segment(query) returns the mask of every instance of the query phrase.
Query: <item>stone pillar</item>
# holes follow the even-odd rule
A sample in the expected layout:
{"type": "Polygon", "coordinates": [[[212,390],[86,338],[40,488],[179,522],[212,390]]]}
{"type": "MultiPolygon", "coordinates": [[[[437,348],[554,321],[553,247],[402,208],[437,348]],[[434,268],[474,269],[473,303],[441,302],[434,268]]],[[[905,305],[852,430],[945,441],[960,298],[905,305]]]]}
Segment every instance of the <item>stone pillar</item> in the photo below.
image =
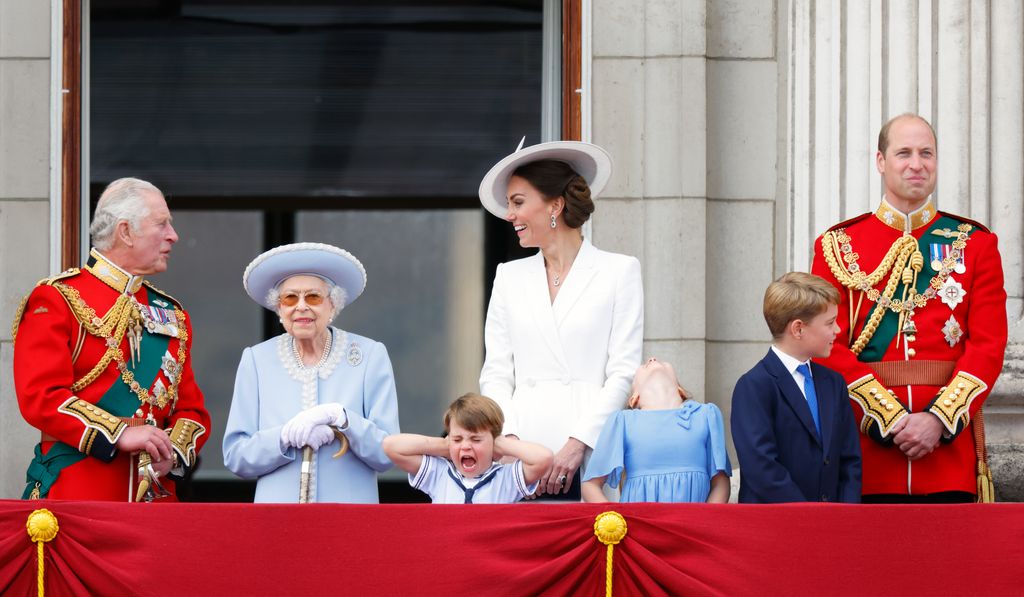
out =
{"type": "Polygon", "coordinates": [[[659,356],[679,366],[681,381],[703,399],[705,395],[707,162],[706,3],[702,0],[593,0],[590,25],[592,56],[592,141],[608,149],[615,160],[615,173],[599,201],[593,227],[594,243],[600,248],[637,256],[642,263],[645,289],[645,354],[659,356]]]}
{"type": "Polygon", "coordinates": [[[0,274],[0,405],[0,498],[20,497],[32,447],[39,439],[38,433],[24,422],[19,411],[13,387],[12,364],[11,321],[22,296],[41,278],[48,274],[50,246],[50,207],[48,198],[50,185],[50,83],[51,2],[36,0],[0,0],[0,274]]]}
{"type": "Polygon", "coordinates": [[[1024,42],[1024,7],[1010,0],[941,0],[915,3],[878,0],[837,4],[829,0],[791,0],[778,3],[787,20],[785,39],[790,43],[786,98],[785,159],[790,165],[785,175],[789,208],[788,232],[781,234],[792,269],[808,268],[814,238],[830,224],[874,208],[882,192],[874,162],[877,131],[887,118],[908,111],[920,113],[934,123],[939,141],[940,175],[935,197],[939,208],[986,222],[999,235],[1008,295],[1010,338],[1004,371],[985,407],[989,446],[1000,499],[1024,499],[1023,451],[1018,448],[1024,438],[1024,387],[1024,269],[1022,263],[1024,177],[1020,157],[1024,151],[1024,42]]]}

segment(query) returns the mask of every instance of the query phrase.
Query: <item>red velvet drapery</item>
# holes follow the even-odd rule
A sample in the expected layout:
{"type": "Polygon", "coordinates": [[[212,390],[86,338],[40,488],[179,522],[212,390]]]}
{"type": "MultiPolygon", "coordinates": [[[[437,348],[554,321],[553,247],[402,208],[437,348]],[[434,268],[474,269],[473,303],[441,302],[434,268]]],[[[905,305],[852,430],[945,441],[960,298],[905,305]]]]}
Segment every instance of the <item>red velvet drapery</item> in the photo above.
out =
{"type": "Polygon", "coordinates": [[[36,549],[25,530],[27,516],[41,506],[56,514],[61,531],[46,547],[46,595],[436,595],[469,592],[478,595],[604,595],[606,549],[593,535],[594,518],[603,511],[614,510],[625,516],[629,534],[614,550],[614,590],[616,595],[1015,595],[1024,588],[1024,504],[921,506],[780,505],[776,506],[630,504],[588,505],[525,504],[500,506],[382,505],[119,504],[51,501],[0,501],[0,594],[33,595],[36,589],[36,549]]]}

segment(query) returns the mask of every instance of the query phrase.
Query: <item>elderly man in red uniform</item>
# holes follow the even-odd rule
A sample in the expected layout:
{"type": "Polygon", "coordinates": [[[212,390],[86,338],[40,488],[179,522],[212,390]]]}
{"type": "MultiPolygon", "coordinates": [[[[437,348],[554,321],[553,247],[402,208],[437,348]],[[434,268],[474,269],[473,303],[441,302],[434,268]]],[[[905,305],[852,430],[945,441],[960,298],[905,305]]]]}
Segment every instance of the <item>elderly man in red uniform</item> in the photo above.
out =
{"type": "Polygon", "coordinates": [[[195,467],[197,454],[207,437],[210,422],[201,391],[196,384],[189,359],[192,335],[190,320],[177,301],[152,286],[142,277],[166,270],[171,247],[178,239],[163,195],[155,186],[142,180],[127,178],[111,182],[100,198],[90,230],[94,247],[85,266],[41,281],[21,305],[14,323],[14,379],[19,406],[25,419],[42,433],[28,470],[24,498],[39,498],[135,501],[175,496],[174,480],[182,479],[195,467]]]}
{"type": "Polygon", "coordinates": [[[915,114],[903,114],[885,123],[879,135],[876,163],[886,190],[878,210],[838,224],[817,239],[812,272],[832,282],[844,296],[837,321],[842,328],[830,357],[822,362],[844,375],[861,432],[864,502],[967,502],[990,492],[987,467],[978,457],[981,406],[1001,371],[1007,337],[1006,296],[996,236],[978,222],[937,210],[931,199],[937,176],[937,143],[931,124],[915,114]]]}

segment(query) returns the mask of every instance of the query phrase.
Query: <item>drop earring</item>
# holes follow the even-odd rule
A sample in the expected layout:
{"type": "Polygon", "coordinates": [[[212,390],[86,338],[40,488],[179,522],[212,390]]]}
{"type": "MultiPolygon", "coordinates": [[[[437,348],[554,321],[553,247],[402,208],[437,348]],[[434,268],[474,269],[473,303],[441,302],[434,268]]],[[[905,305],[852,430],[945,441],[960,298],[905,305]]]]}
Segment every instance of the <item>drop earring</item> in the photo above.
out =
{"type": "Polygon", "coordinates": [[[555,215],[552,214],[550,220],[550,226],[553,230],[557,226],[556,219],[555,215]]]}

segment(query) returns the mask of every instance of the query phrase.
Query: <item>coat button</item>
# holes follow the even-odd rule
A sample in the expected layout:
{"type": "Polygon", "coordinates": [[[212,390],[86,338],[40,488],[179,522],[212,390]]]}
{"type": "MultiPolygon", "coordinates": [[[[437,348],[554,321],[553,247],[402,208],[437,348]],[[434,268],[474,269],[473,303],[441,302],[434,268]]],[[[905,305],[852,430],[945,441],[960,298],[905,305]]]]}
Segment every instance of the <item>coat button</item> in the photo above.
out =
{"type": "Polygon", "coordinates": [[[824,458],[824,465],[827,466],[830,464],[830,460],[826,458],[825,460],[824,458]]]}

